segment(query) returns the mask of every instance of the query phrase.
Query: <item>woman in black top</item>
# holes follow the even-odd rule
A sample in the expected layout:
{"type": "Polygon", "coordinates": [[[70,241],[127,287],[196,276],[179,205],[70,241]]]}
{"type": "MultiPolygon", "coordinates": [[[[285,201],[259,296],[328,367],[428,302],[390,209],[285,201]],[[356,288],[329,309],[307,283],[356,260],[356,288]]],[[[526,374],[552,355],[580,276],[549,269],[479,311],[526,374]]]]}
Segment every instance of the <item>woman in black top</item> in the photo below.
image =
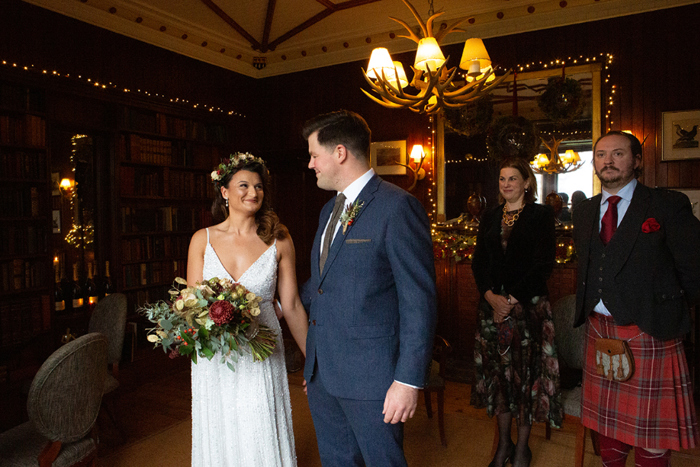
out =
{"type": "Polygon", "coordinates": [[[534,204],[537,189],[535,177],[527,161],[520,159],[509,159],[501,163],[499,181],[500,205],[484,214],[479,229],[472,267],[481,298],[475,349],[476,383],[472,401],[475,405],[487,408],[488,414],[497,416],[500,438],[497,453],[489,467],[501,467],[510,459],[516,467],[529,465],[532,456],[528,442],[532,421],[542,421],[557,427],[561,426],[562,414],[557,355],[554,345],[554,332],[546,282],[552,271],[555,259],[555,221],[552,207],[534,204]],[[511,439],[511,422],[514,415],[518,424],[517,446],[511,439]]]}

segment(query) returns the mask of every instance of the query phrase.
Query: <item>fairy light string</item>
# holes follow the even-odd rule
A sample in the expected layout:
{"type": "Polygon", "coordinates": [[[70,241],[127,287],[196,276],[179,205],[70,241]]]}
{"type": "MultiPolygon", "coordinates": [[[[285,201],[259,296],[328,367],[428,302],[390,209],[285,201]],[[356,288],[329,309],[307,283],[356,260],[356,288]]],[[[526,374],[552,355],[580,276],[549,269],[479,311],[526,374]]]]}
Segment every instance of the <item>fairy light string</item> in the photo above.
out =
{"type": "Polygon", "coordinates": [[[246,115],[234,110],[227,110],[220,107],[201,103],[194,103],[188,99],[177,97],[169,97],[161,93],[157,93],[146,90],[138,89],[134,90],[129,88],[119,86],[112,82],[101,82],[92,78],[84,76],[81,74],[62,73],[56,70],[50,71],[48,69],[36,67],[35,65],[23,66],[2,59],[0,65],[11,68],[23,70],[27,72],[66,79],[82,83],[87,86],[107,91],[120,91],[126,94],[136,94],[152,98],[157,98],[175,104],[198,109],[203,109],[213,113],[218,113],[237,117],[246,118],[246,115]]]}

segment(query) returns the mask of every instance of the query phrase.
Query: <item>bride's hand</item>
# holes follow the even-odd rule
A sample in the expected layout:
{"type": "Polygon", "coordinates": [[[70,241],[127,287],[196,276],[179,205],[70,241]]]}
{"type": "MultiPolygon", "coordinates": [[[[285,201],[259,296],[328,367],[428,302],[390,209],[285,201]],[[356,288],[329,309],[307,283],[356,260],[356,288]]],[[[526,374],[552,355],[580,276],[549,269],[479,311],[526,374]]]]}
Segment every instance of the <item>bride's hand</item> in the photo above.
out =
{"type": "Polygon", "coordinates": [[[282,310],[281,307],[279,300],[274,300],[273,303],[274,309],[278,320],[281,320],[282,319],[284,315],[282,310]]]}

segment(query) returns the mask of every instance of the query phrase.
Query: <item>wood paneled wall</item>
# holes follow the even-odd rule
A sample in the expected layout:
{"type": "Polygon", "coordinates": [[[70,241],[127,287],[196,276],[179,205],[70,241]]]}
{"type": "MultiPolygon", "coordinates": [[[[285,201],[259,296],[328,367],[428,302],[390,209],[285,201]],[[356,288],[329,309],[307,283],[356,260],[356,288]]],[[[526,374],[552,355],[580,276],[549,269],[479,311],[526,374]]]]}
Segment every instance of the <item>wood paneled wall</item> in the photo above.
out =
{"type": "MultiPolygon", "coordinates": [[[[79,73],[97,80],[208,104],[246,114],[246,119],[233,119],[230,124],[242,127],[238,149],[251,151],[269,159],[275,179],[277,211],[294,236],[300,262],[300,280],[305,279],[309,246],[316,228],[319,208],[332,194],[316,189],[314,176],[306,167],[309,155],[299,132],[304,121],[320,113],[345,108],[358,112],[368,120],[375,141],[407,139],[409,146],[415,142],[428,143],[430,133],[428,117],[405,110],[388,110],[372,102],[359,91],[366,85],[360,71],[367,61],[351,63],[259,80],[252,79],[79,22],[17,0],[4,0],[0,16],[0,59],[67,73],[79,73]]],[[[618,87],[612,113],[613,129],[628,129],[647,141],[644,147],[644,183],[653,186],[700,188],[700,161],[661,162],[661,112],[700,108],[700,87],[696,84],[700,75],[700,35],[697,31],[700,4],[666,10],[485,40],[492,58],[499,66],[512,67],[518,64],[608,53],[615,55],[610,79],[618,87]]],[[[427,182],[420,182],[414,192],[428,210],[432,209],[427,182]]],[[[386,178],[405,188],[411,181],[407,175],[386,178]]],[[[446,54],[457,58],[461,53],[461,46],[447,46],[446,54]]],[[[405,63],[411,63],[413,53],[401,57],[405,63]]]]}

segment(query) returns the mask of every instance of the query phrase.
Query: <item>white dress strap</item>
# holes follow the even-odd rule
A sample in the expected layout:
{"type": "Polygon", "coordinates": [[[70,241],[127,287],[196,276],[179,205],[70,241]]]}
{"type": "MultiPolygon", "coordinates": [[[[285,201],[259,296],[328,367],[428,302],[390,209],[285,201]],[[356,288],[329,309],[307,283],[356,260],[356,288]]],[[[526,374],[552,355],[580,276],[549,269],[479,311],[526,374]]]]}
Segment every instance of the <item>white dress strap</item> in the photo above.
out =
{"type": "Polygon", "coordinates": [[[209,238],[209,232],[208,228],[205,228],[205,229],[207,233],[207,244],[209,244],[210,243],[209,238]]]}

